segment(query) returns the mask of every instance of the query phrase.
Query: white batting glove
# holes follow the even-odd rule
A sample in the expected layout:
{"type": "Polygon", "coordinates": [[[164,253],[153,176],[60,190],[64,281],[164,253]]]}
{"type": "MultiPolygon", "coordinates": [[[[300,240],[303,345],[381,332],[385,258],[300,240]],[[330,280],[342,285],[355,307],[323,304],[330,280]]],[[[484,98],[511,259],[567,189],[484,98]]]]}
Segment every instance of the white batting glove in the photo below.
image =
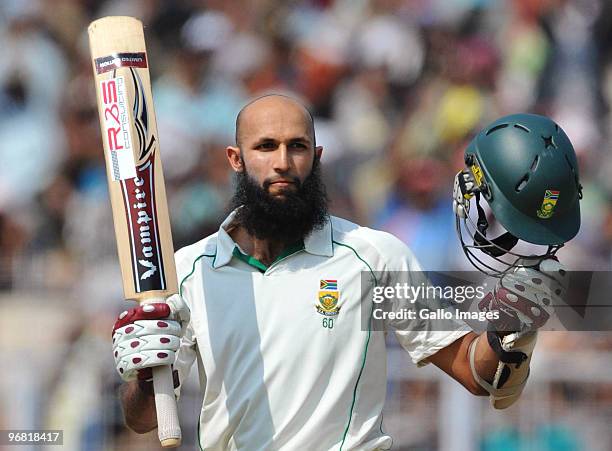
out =
{"type": "MultiPolygon", "coordinates": [[[[479,304],[479,310],[484,311],[499,311],[499,319],[491,322],[497,332],[518,332],[533,331],[542,327],[554,313],[554,307],[562,304],[567,292],[567,274],[562,264],[554,259],[544,259],[538,267],[518,266],[503,276],[498,282],[493,292],[488,293],[479,304]]],[[[519,261],[518,265],[528,265],[528,261],[519,261]]]]}
{"type": "Polygon", "coordinates": [[[171,365],[175,360],[175,354],[179,347],[181,337],[190,318],[190,311],[180,296],[176,295],[167,299],[166,303],[158,303],[144,304],[121,313],[113,328],[113,353],[117,371],[123,380],[128,381],[137,379],[146,380],[151,378],[151,370],[146,370],[156,366],[171,365]]]}

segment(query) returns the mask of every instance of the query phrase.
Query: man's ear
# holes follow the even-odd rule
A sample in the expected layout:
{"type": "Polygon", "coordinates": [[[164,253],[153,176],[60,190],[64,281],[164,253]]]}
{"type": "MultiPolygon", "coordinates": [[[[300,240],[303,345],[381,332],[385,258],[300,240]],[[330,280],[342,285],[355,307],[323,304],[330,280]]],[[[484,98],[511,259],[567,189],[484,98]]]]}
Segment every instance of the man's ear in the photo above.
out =
{"type": "Polygon", "coordinates": [[[323,151],[323,147],[321,146],[316,146],[315,149],[315,157],[320,160],[323,151]]]}
{"type": "Polygon", "coordinates": [[[239,147],[229,146],[226,149],[226,155],[230,164],[232,168],[235,172],[242,172],[244,169],[243,161],[241,157],[241,151],[239,147]]]}

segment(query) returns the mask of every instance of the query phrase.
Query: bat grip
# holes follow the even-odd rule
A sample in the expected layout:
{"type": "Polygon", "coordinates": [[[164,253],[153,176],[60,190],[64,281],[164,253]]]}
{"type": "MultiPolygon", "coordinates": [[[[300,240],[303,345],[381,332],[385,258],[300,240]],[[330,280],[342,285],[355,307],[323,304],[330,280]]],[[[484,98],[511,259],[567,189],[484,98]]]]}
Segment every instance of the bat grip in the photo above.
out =
{"type": "MultiPolygon", "coordinates": [[[[175,396],[172,371],[170,366],[152,367],[158,430],[158,437],[163,448],[174,448],[180,446],[182,437],[179,421],[177,404],[175,396]]],[[[165,302],[165,298],[152,297],[142,303],[165,302]]]]}
{"type": "Polygon", "coordinates": [[[157,417],[158,431],[158,437],[163,448],[174,448],[180,446],[181,442],[181,431],[179,422],[177,404],[174,391],[172,372],[170,366],[153,367],[153,379],[157,417]]]}

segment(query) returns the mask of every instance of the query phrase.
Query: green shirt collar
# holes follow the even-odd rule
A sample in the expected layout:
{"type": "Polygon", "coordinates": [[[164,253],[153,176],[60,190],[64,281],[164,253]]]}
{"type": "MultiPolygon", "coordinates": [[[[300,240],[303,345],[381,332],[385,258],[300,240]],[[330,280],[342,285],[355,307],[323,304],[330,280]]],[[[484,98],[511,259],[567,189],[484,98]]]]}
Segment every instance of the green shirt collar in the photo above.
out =
{"type": "MultiPolygon", "coordinates": [[[[233,256],[239,259],[262,272],[265,272],[268,268],[266,265],[257,259],[249,255],[244,253],[236,246],[235,246],[232,253],[233,256]]],[[[286,257],[304,249],[304,245],[302,241],[294,244],[287,247],[284,251],[280,253],[272,264],[276,263],[286,257]]]]}
{"type": "MultiPolygon", "coordinates": [[[[321,229],[313,231],[310,235],[305,238],[303,244],[303,249],[310,254],[328,257],[333,256],[332,232],[332,221],[330,216],[321,229]]],[[[226,230],[232,223],[235,216],[235,210],[229,214],[229,215],[222,223],[217,234],[217,240],[216,256],[213,263],[213,267],[218,268],[228,264],[234,255],[234,251],[236,244],[226,230]]]]}

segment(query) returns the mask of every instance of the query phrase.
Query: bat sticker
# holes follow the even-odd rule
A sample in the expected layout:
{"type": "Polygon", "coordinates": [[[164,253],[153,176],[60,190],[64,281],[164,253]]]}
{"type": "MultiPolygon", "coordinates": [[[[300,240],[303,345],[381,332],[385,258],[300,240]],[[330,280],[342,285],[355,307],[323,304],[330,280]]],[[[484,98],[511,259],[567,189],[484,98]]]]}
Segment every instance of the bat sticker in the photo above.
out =
{"type": "Polygon", "coordinates": [[[124,77],[119,76],[100,81],[100,85],[102,96],[103,111],[101,112],[103,131],[103,138],[106,142],[108,147],[107,156],[109,160],[108,164],[111,169],[113,180],[118,181],[136,177],[136,172],[132,146],[131,129],[129,119],[129,105],[125,102],[128,100],[124,77]]]}
{"type": "Polygon", "coordinates": [[[134,123],[139,142],[139,149],[138,160],[141,161],[146,157],[149,151],[151,151],[156,140],[154,135],[149,136],[149,122],[147,105],[144,93],[144,89],[142,81],[139,75],[134,69],[130,68],[134,89],[134,102],[133,109],[134,123]]]}
{"type": "Polygon", "coordinates": [[[101,74],[121,67],[128,67],[147,68],[146,54],[142,52],[136,53],[118,53],[103,57],[95,58],[95,65],[97,74],[101,74]]]}
{"type": "Polygon", "coordinates": [[[121,185],[126,213],[128,219],[132,266],[132,270],[134,275],[135,291],[139,293],[145,291],[166,289],[166,282],[163,272],[164,268],[157,219],[154,177],[154,152],[152,152],[147,160],[137,168],[138,176],[131,179],[122,180],[121,185]]]}

